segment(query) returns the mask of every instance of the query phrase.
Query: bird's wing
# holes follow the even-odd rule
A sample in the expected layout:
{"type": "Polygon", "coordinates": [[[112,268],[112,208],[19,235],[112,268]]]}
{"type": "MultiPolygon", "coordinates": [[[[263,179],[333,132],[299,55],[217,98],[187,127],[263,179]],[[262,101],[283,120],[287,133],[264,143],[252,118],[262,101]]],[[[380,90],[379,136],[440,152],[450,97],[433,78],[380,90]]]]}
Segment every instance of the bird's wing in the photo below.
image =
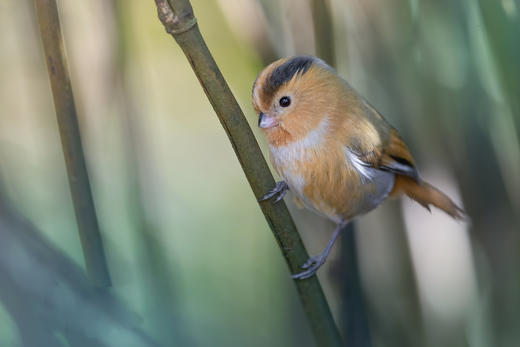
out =
{"type": "MultiPolygon", "coordinates": [[[[407,176],[419,183],[421,180],[412,157],[406,145],[397,132],[367,101],[363,100],[363,108],[368,119],[378,133],[378,139],[377,143],[369,141],[350,143],[349,148],[358,155],[359,159],[366,165],[384,171],[388,171],[400,175],[407,176]]],[[[367,137],[360,133],[358,138],[367,137]]]]}
{"type": "Polygon", "coordinates": [[[360,160],[370,166],[380,170],[392,172],[401,175],[410,177],[419,183],[420,182],[420,178],[412,157],[407,147],[395,129],[391,129],[390,132],[387,144],[383,143],[381,146],[375,147],[370,151],[363,153],[359,155],[360,160]]]}

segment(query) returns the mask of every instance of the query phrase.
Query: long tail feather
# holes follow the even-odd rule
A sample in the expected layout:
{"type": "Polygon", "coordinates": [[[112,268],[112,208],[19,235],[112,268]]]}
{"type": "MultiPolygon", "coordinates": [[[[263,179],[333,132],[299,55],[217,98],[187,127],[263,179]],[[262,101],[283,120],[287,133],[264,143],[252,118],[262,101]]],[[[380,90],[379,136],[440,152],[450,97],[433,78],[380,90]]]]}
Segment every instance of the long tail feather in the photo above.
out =
{"type": "Polygon", "coordinates": [[[396,175],[396,181],[393,190],[390,195],[392,196],[396,196],[403,193],[420,204],[427,209],[430,210],[430,204],[442,210],[455,219],[460,219],[458,220],[466,219],[466,215],[463,209],[459,207],[445,194],[430,184],[424,181],[419,183],[409,177],[398,175],[396,175]]]}

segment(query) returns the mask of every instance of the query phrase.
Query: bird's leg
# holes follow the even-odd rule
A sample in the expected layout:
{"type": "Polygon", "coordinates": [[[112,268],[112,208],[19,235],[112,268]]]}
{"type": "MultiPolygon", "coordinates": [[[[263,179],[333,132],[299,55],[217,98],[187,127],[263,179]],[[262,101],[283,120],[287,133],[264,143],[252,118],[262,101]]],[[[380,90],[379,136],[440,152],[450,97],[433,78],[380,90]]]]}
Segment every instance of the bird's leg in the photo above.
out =
{"type": "Polygon", "coordinates": [[[294,279],[298,279],[302,280],[313,276],[320,267],[325,263],[328,256],[336,240],[342,231],[349,222],[340,222],[337,226],[325,250],[320,254],[316,256],[311,257],[301,266],[306,271],[290,276],[294,279]]]}
{"type": "Polygon", "coordinates": [[[279,201],[283,199],[289,189],[289,187],[285,181],[279,181],[271,191],[265,195],[260,199],[259,200],[260,202],[263,201],[270,199],[275,196],[278,195],[274,201],[275,204],[279,202],[279,201]]]}

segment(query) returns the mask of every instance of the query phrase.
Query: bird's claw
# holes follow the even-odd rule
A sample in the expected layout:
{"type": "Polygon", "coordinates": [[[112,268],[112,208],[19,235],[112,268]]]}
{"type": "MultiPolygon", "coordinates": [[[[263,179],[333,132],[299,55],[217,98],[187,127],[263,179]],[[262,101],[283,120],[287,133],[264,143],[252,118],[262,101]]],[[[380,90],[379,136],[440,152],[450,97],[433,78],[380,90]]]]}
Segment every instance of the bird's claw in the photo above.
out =
{"type": "Polygon", "coordinates": [[[289,189],[288,184],[284,181],[280,181],[276,183],[275,187],[260,199],[259,200],[260,202],[263,201],[270,199],[277,195],[278,195],[274,201],[273,203],[275,204],[282,200],[286,194],[289,189]]]}
{"type": "Polygon", "coordinates": [[[313,276],[321,266],[325,263],[326,259],[326,256],[322,255],[317,255],[319,256],[310,257],[301,267],[301,268],[306,270],[302,272],[291,276],[294,279],[299,279],[301,280],[309,278],[313,276]]]}
{"type": "Polygon", "coordinates": [[[302,269],[306,269],[310,267],[314,264],[319,262],[320,258],[319,256],[313,256],[315,257],[310,257],[301,267],[302,269]]]}

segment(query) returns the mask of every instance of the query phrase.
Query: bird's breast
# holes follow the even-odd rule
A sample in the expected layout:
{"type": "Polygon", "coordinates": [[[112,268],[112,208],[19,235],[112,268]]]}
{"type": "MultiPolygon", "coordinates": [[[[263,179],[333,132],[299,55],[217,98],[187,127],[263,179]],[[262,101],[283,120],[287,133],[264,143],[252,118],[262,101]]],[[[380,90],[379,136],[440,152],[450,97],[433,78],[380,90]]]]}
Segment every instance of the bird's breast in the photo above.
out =
{"type": "Polygon", "coordinates": [[[293,194],[301,200],[306,207],[336,222],[351,218],[355,215],[369,211],[381,203],[388,195],[394,185],[394,174],[367,167],[356,161],[357,157],[350,155],[346,147],[333,139],[325,136],[315,137],[311,134],[305,138],[298,141],[294,141],[283,146],[270,146],[271,161],[278,173],[289,186],[293,194]]]}

